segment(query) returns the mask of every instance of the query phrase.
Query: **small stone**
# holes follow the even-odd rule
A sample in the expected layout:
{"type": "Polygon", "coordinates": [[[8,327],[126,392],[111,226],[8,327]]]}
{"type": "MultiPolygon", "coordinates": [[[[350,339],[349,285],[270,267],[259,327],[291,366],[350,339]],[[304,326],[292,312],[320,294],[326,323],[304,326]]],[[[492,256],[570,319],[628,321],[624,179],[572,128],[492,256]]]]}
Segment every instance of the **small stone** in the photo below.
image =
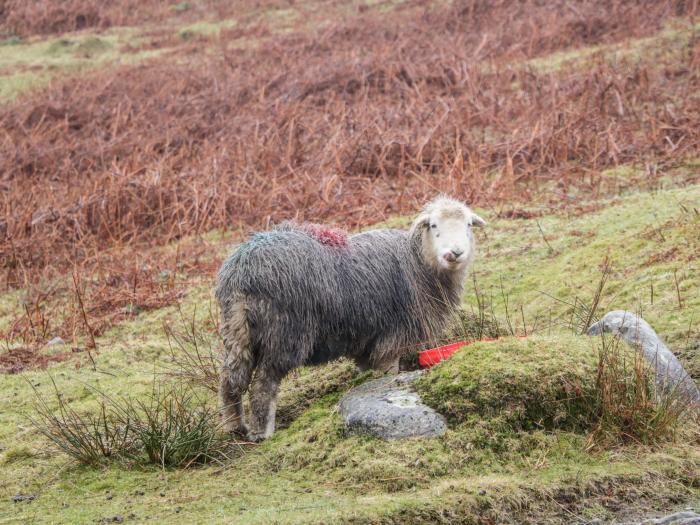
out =
{"type": "Polygon", "coordinates": [[[14,503],[17,503],[25,501],[33,501],[36,497],[33,495],[18,493],[11,498],[14,503]]]}
{"type": "Polygon", "coordinates": [[[47,344],[47,346],[51,347],[52,346],[61,346],[66,344],[64,340],[60,337],[57,336],[50,340],[47,344]]]}
{"type": "Polygon", "coordinates": [[[435,437],[443,435],[447,429],[445,418],[422,403],[420,397],[412,387],[412,382],[419,378],[426,371],[414,371],[371,381],[352,389],[344,395],[339,404],[339,411],[345,422],[346,428],[349,432],[374,435],[387,440],[414,437],[435,437]]]}
{"type": "Polygon", "coordinates": [[[182,507],[179,507],[179,506],[175,508],[175,513],[180,513],[182,509],[182,507]]]}

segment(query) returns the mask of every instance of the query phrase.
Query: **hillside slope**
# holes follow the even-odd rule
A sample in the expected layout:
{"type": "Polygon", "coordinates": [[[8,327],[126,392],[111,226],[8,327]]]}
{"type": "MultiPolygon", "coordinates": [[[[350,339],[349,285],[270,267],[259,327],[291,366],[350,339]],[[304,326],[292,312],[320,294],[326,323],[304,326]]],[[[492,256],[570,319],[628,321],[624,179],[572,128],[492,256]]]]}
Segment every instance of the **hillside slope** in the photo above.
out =
{"type": "MultiPolygon", "coordinates": [[[[0,435],[0,523],[92,523],[120,519],[130,523],[167,519],[169,523],[279,523],[447,521],[485,522],[537,522],[568,523],[576,519],[611,516],[615,511],[648,512],[699,496],[700,452],[697,433],[683,436],[675,443],[657,447],[627,446],[610,450],[587,451],[587,428],[568,416],[543,425],[538,419],[513,419],[476,408],[470,417],[451,417],[450,430],[443,438],[423,441],[385,442],[371,438],[345,436],[334,406],[342,392],[372,375],[358,373],[345,361],[294,373],[283,385],[280,407],[281,429],[265,444],[237,449],[227,463],[182,471],[107,466],[94,468],[82,467],[47,446],[25,417],[32,412],[33,388],[50,399],[52,377],[65,400],[76,410],[95,409],[95,386],[112,396],[145,394],[171,361],[162,323],[181,324],[179,311],[173,306],[139,314],[98,338],[95,371],[84,352],[44,370],[0,376],[0,412],[4,415],[0,435]],[[35,499],[12,504],[11,496],[30,493],[35,499]]],[[[507,339],[466,348],[440,372],[476,380],[493,387],[492,395],[509,398],[512,386],[495,380],[490,370],[512,370],[515,388],[523,388],[526,396],[538,395],[536,385],[557,384],[560,369],[585,390],[594,380],[597,340],[576,335],[566,326],[568,306],[548,296],[572,303],[574,297],[588,298],[597,285],[600,261],[607,256],[614,262],[600,309],[639,308],[698,378],[700,284],[698,278],[700,185],[634,193],[599,202],[588,213],[546,213],[528,219],[494,218],[484,231],[474,269],[478,290],[491,301],[496,315],[504,321],[501,282],[507,296],[514,332],[523,333],[522,314],[530,337],[526,340],[507,339]],[[647,289],[652,278],[656,289],[653,306],[647,289]],[[676,279],[682,303],[677,305],[676,279]],[[479,364],[492,359],[493,368],[479,364]]],[[[216,344],[209,312],[211,279],[207,277],[192,286],[181,302],[181,314],[201,327],[201,342],[216,344]]],[[[469,285],[464,296],[466,309],[477,302],[469,285]]]]}

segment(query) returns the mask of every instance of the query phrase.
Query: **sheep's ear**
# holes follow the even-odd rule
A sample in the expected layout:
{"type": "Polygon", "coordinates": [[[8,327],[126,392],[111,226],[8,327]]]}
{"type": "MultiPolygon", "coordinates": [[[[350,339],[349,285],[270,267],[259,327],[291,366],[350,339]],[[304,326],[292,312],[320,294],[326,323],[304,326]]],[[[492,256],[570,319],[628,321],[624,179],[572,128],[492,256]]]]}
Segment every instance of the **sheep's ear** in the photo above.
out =
{"type": "Polygon", "coordinates": [[[471,222],[472,226],[479,227],[483,227],[487,225],[487,222],[482,218],[476,214],[472,213],[471,222]]]}
{"type": "Polygon", "coordinates": [[[411,234],[414,234],[428,228],[430,223],[430,216],[427,214],[420,214],[414,221],[410,229],[411,234]]]}
{"type": "Polygon", "coordinates": [[[413,229],[428,228],[430,223],[430,216],[427,214],[420,214],[415,220],[413,225],[413,229]]]}

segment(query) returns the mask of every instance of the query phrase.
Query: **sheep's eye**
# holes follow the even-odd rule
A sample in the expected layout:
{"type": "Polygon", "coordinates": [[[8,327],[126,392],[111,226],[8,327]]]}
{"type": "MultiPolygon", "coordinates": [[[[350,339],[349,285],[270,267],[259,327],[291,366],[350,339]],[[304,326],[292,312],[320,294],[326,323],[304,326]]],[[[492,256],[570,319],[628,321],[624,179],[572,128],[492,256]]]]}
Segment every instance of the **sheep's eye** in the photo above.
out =
{"type": "Polygon", "coordinates": [[[431,224],[430,227],[434,229],[438,227],[437,226],[436,224],[431,224]]]}

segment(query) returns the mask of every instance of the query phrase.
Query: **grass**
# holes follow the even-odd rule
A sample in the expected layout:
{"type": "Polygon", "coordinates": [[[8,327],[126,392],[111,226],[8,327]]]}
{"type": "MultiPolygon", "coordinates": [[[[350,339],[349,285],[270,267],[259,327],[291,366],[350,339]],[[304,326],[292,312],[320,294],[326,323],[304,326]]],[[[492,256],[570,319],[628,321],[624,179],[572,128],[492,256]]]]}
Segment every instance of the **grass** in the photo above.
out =
{"type": "MultiPolygon", "coordinates": [[[[550,331],[552,325],[563,327],[568,326],[575,296],[584,303],[596,294],[602,264],[608,259],[610,266],[610,274],[600,300],[602,313],[615,309],[638,310],[675,350],[683,352],[686,341],[693,340],[698,332],[697,319],[693,323],[693,315],[700,307],[700,297],[693,291],[699,288],[698,255],[700,218],[693,210],[700,206],[700,186],[694,185],[683,188],[634,194],[609,200],[595,213],[562,213],[546,215],[538,219],[516,220],[493,220],[481,247],[481,260],[475,264],[474,274],[482,292],[498,301],[501,282],[511,298],[512,311],[524,310],[528,330],[550,331]],[[542,240],[537,221],[541,224],[554,252],[542,240]],[[677,299],[679,291],[682,298],[681,306],[677,299]],[[674,271],[678,277],[678,291],[674,271]]],[[[694,356],[687,356],[685,364],[694,369],[700,364],[694,356]]],[[[465,297],[468,304],[477,304],[473,295],[469,290],[465,297]]],[[[522,321],[514,316],[519,332],[523,330],[522,321]]]]}
{"type": "MultiPolygon", "coordinates": [[[[539,292],[570,299],[572,289],[585,300],[597,290],[597,263],[607,254],[626,265],[613,271],[601,298],[604,312],[613,307],[635,308],[636,281],[648,273],[657,278],[655,308],[644,304],[644,315],[675,350],[682,342],[693,308],[697,308],[692,291],[699,289],[690,270],[696,262],[679,259],[684,308],[677,308],[670,261],[649,258],[676,242],[683,258],[693,253],[682,239],[693,241],[692,221],[679,204],[692,211],[700,194],[698,186],[615,197],[587,215],[545,214],[538,218],[555,253],[543,243],[534,219],[491,219],[474,266],[479,286],[501,319],[503,314],[498,287],[502,281],[515,312],[522,303],[530,330],[534,317],[554,308],[553,318],[562,317],[562,326],[541,324],[539,334],[524,340],[510,338],[472,345],[435,370],[422,383],[426,398],[450,416],[450,427],[443,439],[388,442],[345,434],[335,407],[341,393],[373,375],[359,375],[348,361],[294,372],[283,384],[280,399],[280,429],[269,441],[238,454],[224,466],[210,465],[184,471],[145,466],[108,464],[95,468],[80,467],[65,455],[53,451],[25,420],[34,400],[32,385],[48,400],[54,388],[46,372],[29,370],[21,376],[1,376],[0,405],[5,420],[0,432],[0,502],[18,493],[36,495],[34,500],[0,508],[0,523],[93,522],[133,514],[135,520],[167,520],[171,522],[249,523],[457,521],[485,516],[496,521],[526,521],[545,515],[554,523],[569,523],[574,516],[606,517],[634,493],[643,512],[697,495],[700,456],[697,434],[685,435],[675,443],[660,442],[651,447],[635,443],[590,449],[591,414],[580,401],[595,395],[597,339],[573,335],[565,325],[567,306],[539,292]],[[570,236],[573,229],[596,232],[593,237],[570,236]],[[666,242],[656,238],[653,229],[663,225],[666,242]],[[642,238],[625,249],[619,243],[642,238]]],[[[216,348],[208,304],[211,284],[207,278],[190,288],[180,307],[171,306],[137,315],[97,339],[96,371],[71,361],[54,365],[49,370],[66,404],[77,413],[93,412],[101,400],[94,387],[116,398],[150,399],[154,379],[169,371],[172,355],[197,345],[203,355],[216,348]],[[170,324],[181,339],[170,348],[163,324],[170,324]],[[193,333],[184,326],[209,327],[193,333]]],[[[698,361],[691,349],[681,356],[688,365],[698,361]]],[[[466,309],[475,298],[469,288],[464,295],[466,309]]]]}
{"type": "Polygon", "coordinates": [[[149,39],[139,36],[137,31],[130,29],[115,29],[97,34],[84,33],[49,39],[32,39],[11,45],[0,46],[0,102],[13,100],[21,94],[48,84],[52,80],[62,76],[79,74],[102,67],[136,63],[161,54],[163,49],[144,49],[136,52],[124,53],[121,49],[128,44],[135,45],[146,43],[149,39]]]}
{"type": "Polygon", "coordinates": [[[590,447],[607,447],[630,442],[646,445],[654,445],[665,440],[674,441],[677,431],[685,426],[685,420],[692,417],[694,412],[689,402],[672,389],[669,393],[660,392],[655,382],[653,371],[639,351],[632,351],[621,341],[620,337],[601,337],[599,343],[596,383],[594,397],[596,410],[594,427],[589,437],[590,447]]]}
{"type": "Polygon", "coordinates": [[[419,391],[425,401],[447,417],[452,424],[484,422],[493,419],[498,426],[518,431],[566,429],[577,430],[588,428],[593,415],[591,409],[595,395],[595,382],[596,342],[583,337],[558,335],[554,336],[533,336],[526,339],[505,339],[496,343],[490,342],[476,343],[457,353],[454,358],[440,365],[421,381],[419,391]]]}
{"type": "Polygon", "coordinates": [[[148,396],[116,398],[102,391],[95,392],[100,396],[98,408],[83,414],[73,410],[56,387],[54,400],[48,400],[38,393],[34,410],[29,417],[34,427],[60,450],[82,464],[95,467],[108,461],[123,465],[156,465],[162,468],[188,468],[192,466],[227,459],[226,452],[229,442],[218,423],[218,412],[195,388],[185,385],[170,385],[154,381],[152,392],[148,396]]]}
{"type": "MultiPolygon", "coordinates": [[[[511,333],[531,335],[528,340],[509,339],[472,345],[435,370],[420,384],[426,400],[450,416],[450,428],[442,439],[388,442],[345,434],[335,406],[343,392],[375,376],[357,373],[348,361],[293,372],[282,385],[278,413],[279,430],[269,441],[236,454],[223,465],[208,464],[185,470],[170,467],[189,463],[190,458],[167,453],[167,422],[187,415],[193,401],[153,390],[154,381],[182,379],[172,376],[173,363],[190,362],[189,379],[205,377],[215,388],[215,323],[205,306],[211,299],[211,276],[194,278],[180,304],[137,313],[97,338],[94,370],[84,352],[45,371],[30,370],[20,375],[0,375],[0,523],[92,523],[110,520],[227,523],[267,523],[526,522],[546,519],[553,523],[613,517],[616,510],[643,513],[700,496],[700,440],[693,428],[658,440],[616,438],[647,422],[665,424],[647,403],[651,393],[639,388],[645,377],[632,359],[632,381],[606,391],[600,387],[619,377],[620,357],[601,349],[600,342],[571,333],[580,304],[590,304],[596,294],[603,260],[610,261],[610,277],[600,295],[599,313],[620,307],[641,312],[679,356],[694,377],[700,376],[699,317],[700,190],[697,160],[647,186],[644,167],[623,166],[592,177],[591,185],[603,198],[553,211],[564,201],[580,201],[580,195],[551,186],[517,209],[525,219],[508,218],[509,208],[479,210],[490,222],[481,235],[473,276],[463,298],[466,319],[480,319],[476,332],[458,326],[459,337],[502,334],[504,327],[491,322],[498,317],[511,333]],[[107,428],[84,467],[51,445],[27,419],[35,404],[35,392],[48,401],[43,414],[49,419],[69,415],[80,427],[107,428]],[[120,432],[100,391],[117,400],[131,399],[128,409],[141,418],[141,440],[151,444],[127,453],[127,461],[103,461],[106,452],[131,439],[120,432]],[[15,504],[9,499],[18,493],[35,495],[33,500],[15,504]],[[629,415],[639,404],[652,409],[636,420],[629,415]]],[[[20,40],[11,36],[0,43],[0,101],[12,99],[64,75],[74,75],[162,54],[165,49],[141,49],[151,38],[133,27],[78,33],[57,38],[20,40]]],[[[695,28],[667,27],[655,36],[617,44],[585,47],[527,61],[528,66],[550,72],[598,55],[608,61],[676,50],[686,45],[695,28]]],[[[286,9],[258,10],[246,22],[279,33],[316,24],[318,3],[309,2],[286,9]]],[[[203,52],[211,52],[221,29],[247,29],[244,21],[230,19],[167,27],[176,45],[188,43],[194,36],[209,40],[203,52]]],[[[0,295],[0,329],[7,328],[22,295],[19,291],[0,295]]],[[[197,430],[217,427],[212,408],[199,413],[197,430]]],[[[231,48],[259,43],[244,33],[228,43],[231,48]]],[[[379,13],[395,7],[398,2],[363,2],[379,13]]],[[[344,3],[336,8],[352,16],[357,6],[344,3]]],[[[406,217],[392,219],[388,224],[405,227],[406,217]]],[[[210,408],[215,401],[214,392],[203,394],[210,408]]],[[[189,2],[172,3],[173,10],[185,9],[189,2]]]]}
{"type": "Polygon", "coordinates": [[[695,39],[700,25],[674,20],[673,24],[669,24],[655,35],[611,44],[595,45],[553,53],[547,56],[534,58],[524,62],[524,64],[542,72],[552,72],[565,67],[582,63],[587,59],[597,56],[612,63],[625,59],[635,59],[639,57],[658,56],[671,53],[689,46],[694,37],[695,39]]]}

